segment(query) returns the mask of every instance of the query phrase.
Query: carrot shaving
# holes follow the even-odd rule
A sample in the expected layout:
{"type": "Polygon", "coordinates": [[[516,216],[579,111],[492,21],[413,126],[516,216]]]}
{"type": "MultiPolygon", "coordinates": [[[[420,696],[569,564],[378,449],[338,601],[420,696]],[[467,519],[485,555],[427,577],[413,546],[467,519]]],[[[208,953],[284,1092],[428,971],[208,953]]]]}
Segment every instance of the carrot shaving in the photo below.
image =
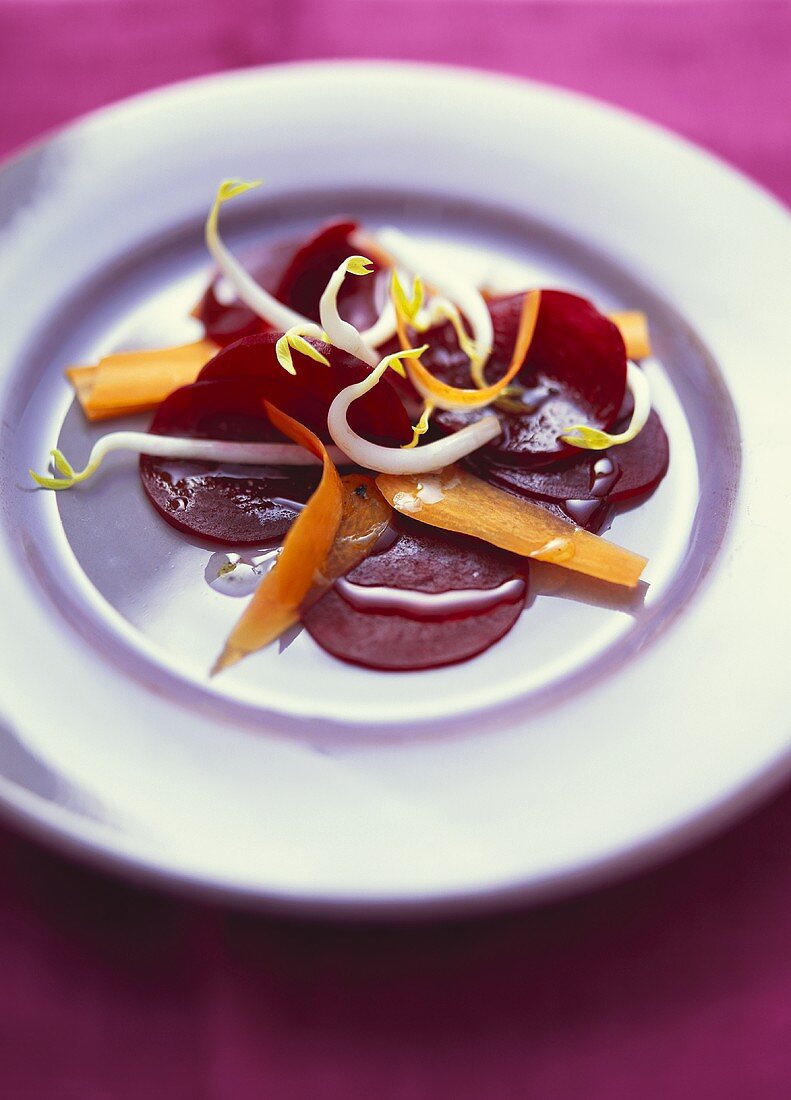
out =
{"type": "Polygon", "coordinates": [[[648,560],[553,515],[539,505],[496,488],[457,466],[452,466],[434,475],[379,475],[376,480],[378,488],[395,509],[431,526],[470,535],[526,557],[554,563],[565,568],[616,584],[634,588],[648,560]]]}
{"type": "MultiPolygon", "coordinates": [[[[512,357],[506,373],[494,384],[481,388],[458,388],[438,380],[423,366],[419,359],[412,359],[405,364],[412,383],[425,399],[440,407],[457,409],[482,407],[494,401],[518,373],[524,363],[534,335],[539,313],[541,294],[540,290],[532,290],[525,295],[512,357]]],[[[410,347],[402,312],[397,309],[397,332],[402,348],[410,347]]]]}
{"type": "Polygon", "coordinates": [[[202,340],[194,343],[161,349],[115,353],[102,358],[97,365],[70,367],[65,373],[74,387],[78,399],[87,418],[92,421],[102,420],[155,408],[172,392],[182,386],[194,382],[203,366],[217,353],[218,348],[212,341],[202,340]]]}
{"type": "Polygon", "coordinates": [[[275,565],[262,581],[227,640],[223,651],[212,669],[212,676],[277,639],[297,619],[300,606],[315,582],[335,539],[342,516],[342,492],[341,481],[324,445],[310,430],[265,400],[265,410],[271,422],[277,429],[321,459],[323,466],[322,477],[316,490],[289,530],[275,565]]]}
{"type": "Polygon", "coordinates": [[[379,491],[373,478],[362,474],[349,474],[341,479],[343,498],[341,520],[333,543],[321,569],[321,575],[306,596],[301,609],[305,610],[320,599],[332,582],[347,573],[370,553],[387,527],[392,517],[392,508],[379,491]]]}
{"type": "Polygon", "coordinates": [[[645,358],[651,354],[651,346],[648,325],[646,315],[639,311],[626,311],[609,314],[609,318],[618,328],[624,341],[627,357],[633,359],[645,358]]]}

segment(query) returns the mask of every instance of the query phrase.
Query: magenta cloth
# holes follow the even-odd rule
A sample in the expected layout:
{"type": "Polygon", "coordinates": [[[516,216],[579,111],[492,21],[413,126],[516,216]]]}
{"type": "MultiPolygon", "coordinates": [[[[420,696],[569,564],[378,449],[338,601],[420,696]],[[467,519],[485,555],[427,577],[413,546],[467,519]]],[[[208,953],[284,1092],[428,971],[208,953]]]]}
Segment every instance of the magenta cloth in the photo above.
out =
{"type": "MultiPolygon", "coordinates": [[[[18,1100],[424,1100],[527,1097],[543,1100],[786,1097],[791,1095],[791,794],[785,793],[720,839],[660,870],[564,904],[480,921],[409,928],[329,927],[238,915],[150,893],[76,867],[5,830],[0,830],[0,1099],[18,1100]]],[[[732,161],[782,198],[791,199],[791,5],[783,0],[552,0],[500,3],[495,0],[208,0],[0,0],[0,154],[87,110],[164,82],[222,69],[299,58],[368,56],[447,61],[547,80],[602,97],[660,121],[732,161]]]]}

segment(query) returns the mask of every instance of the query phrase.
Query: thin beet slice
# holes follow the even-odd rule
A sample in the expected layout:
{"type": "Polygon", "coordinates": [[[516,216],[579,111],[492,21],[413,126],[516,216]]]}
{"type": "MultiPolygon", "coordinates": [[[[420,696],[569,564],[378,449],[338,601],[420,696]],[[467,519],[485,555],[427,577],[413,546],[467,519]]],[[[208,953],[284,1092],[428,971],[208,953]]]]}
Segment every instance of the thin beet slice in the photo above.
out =
{"type": "MultiPolygon", "coordinates": [[[[206,337],[223,347],[243,337],[269,330],[269,326],[251,310],[236,298],[228,303],[221,302],[217,295],[217,279],[213,279],[194,311],[195,317],[203,324],[206,337]]],[[[270,293],[276,295],[278,285],[296,250],[300,246],[298,241],[289,241],[257,247],[243,257],[245,264],[260,285],[270,293]]]]}
{"type": "MultiPolygon", "coordinates": [[[[274,293],[278,299],[314,321],[319,322],[319,301],[331,276],[345,259],[360,252],[352,243],[351,238],[358,228],[357,222],[349,220],[332,221],[320,229],[295,252],[274,293]]],[[[361,331],[371,326],[378,316],[375,304],[377,279],[375,275],[364,277],[349,276],[344,282],[338,296],[338,307],[343,318],[361,331]]],[[[374,272],[381,270],[381,266],[372,260],[374,272]]]]}
{"type": "Polygon", "coordinates": [[[399,516],[396,539],[387,549],[364,560],[304,615],[303,623],[316,642],[337,658],[356,664],[385,671],[405,671],[438,667],[467,659],[489,648],[511,628],[525,606],[526,584],[524,565],[513,558],[474,540],[444,532],[434,532],[399,516]],[[465,595],[448,608],[441,594],[461,590],[465,595]],[[439,598],[428,604],[408,593],[431,594],[439,598]]]}
{"type": "MultiPolygon", "coordinates": [[[[443,432],[454,432],[494,410],[502,425],[502,435],[480,452],[490,461],[520,467],[534,467],[556,462],[575,450],[560,440],[559,435],[577,422],[607,430],[617,417],[624,398],[626,379],[626,358],[623,340],[616,326],[585,299],[560,291],[544,290],[532,346],[516,381],[525,388],[524,412],[497,406],[471,412],[437,411],[433,422],[443,432]]],[[[488,302],[496,336],[486,373],[487,381],[494,382],[506,371],[513,350],[524,295],[520,294],[488,302]]],[[[424,357],[425,365],[439,377],[457,386],[470,386],[469,364],[446,326],[425,335],[431,349],[424,357]]]]}
{"type": "Polygon", "coordinates": [[[479,460],[475,464],[475,472],[486,480],[533,499],[560,502],[571,500],[586,501],[605,498],[614,503],[651,492],[666,474],[669,461],[669,442],[658,415],[652,411],[644,428],[631,442],[602,451],[583,451],[577,459],[560,464],[534,469],[510,467],[479,460]]]}
{"type": "MultiPolygon", "coordinates": [[[[331,275],[344,259],[358,251],[349,240],[358,227],[354,221],[346,219],[330,222],[306,239],[298,239],[266,245],[250,251],[242,260],[260,285],[284,304],[315,321],[319,321],[319,299],[331,275]]],[[[207,289],[196,309],[195,316],[204,325],[206,336],[222,347],[243,337],[269,331],[270,326],[237,299],[225,304],[218,299],[215,280],[207,289]]],[[[358,328],[364,329],[370,326],[376,318],[375,298],[377,294],[376,277],[345,279],[338,298],[339,309],[343,317],[358,328]]]]}
{"type": "MultiPolygon", "coordinates": [[[[199,381],[242,379],[259,382],[268,400],[303,423],[322,438],[327,440],[327,415],[331,402],[340,390],[369,376],[370,368],[352,356],[324,343],[313,342],[315,347],[330,361],[330,367],[294,352],[295,375],[288,374],[276,359],[275,347],[279,333],[268,333],[244,338],[219,352],[201,371],[199,381]]],[[[348,421],[357,432],[373,442],[396,446],[412,439],[411,423],[400,398],[387,378],[383,378],[375,387],[351,405],[348,421]]]]}
{"type": "MultiPolygon", "coordinates": [[[[171,524],[188,535],[223,544],[258,546],[284,537],[301,505],[307,501],[318,484],[321,469],[309,467],[218,466],[217,464],[141,456],[140,471],[143,488],[157,511],[171,524]]],[[[176,391],[159,406],[149,430],[157,434],[245,441],[284,441],[284,437],[271,426],[263,409],[261,387],[246,380],[199,382],[176,391]]]]}

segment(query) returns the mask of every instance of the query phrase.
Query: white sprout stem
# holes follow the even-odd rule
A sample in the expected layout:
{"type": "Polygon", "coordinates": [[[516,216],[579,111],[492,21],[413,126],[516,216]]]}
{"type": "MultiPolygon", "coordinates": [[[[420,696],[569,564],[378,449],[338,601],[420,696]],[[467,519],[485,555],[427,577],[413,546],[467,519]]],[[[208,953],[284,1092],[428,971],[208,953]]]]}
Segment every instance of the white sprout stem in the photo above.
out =
{"type": "MultiPolygon", "coordinates": [[[[132,431],[112,433],[101,438],[92,449],[88,465],[99,462],[111,451],[124,450],[159,457],[252,464],[273,465],[281,464],[298,466],[320,464],[320,460],[304,448],[293,444],[262,442],[244,442],[159,435],[132,431]]],[[[348,461],[347,457],[335,448],[330,448],[332,461],[348,461]]]]}
{"type": "MultiPolygon", "coordinates": [[[[218,224],[220,207],[227,201],[259,184],[255,182],[229,180],[221,184],[207,219],[205,229],[206,245],[222,274],[232,286],[240,300],[258,316],[275,329],[285,331],[299,326],[303,334],[322,339],[323,332],[306,317],[282,303],[261,286],[230,251],[221,238],[218,224]]],[[[326,309],[331,322],[329,327],[321,320],[331,343],[342,350],[347,350],[372,366],[379,362],[375,347],[392,338],[396,330],[395,312],[389,300],[374,325],[361,334],[352,326],[340,318],[337,307],[337,296],[348,269],[344,263],[333,275],[322,297],[322,310],[326,309]]]]}
{"type": "Polygon", "coordinates": [[[632,361],[627,362],[627,385],[633,397],[634,409],[628,426],[622,433],[612,434],[584,425],[576,425],[568,429],[561,437],[563,441],[582,449],[602,450],[612,446],[622,445],[636,438],[647,422],[652,406],[650,385],[643,371],[632,361]]]}
{"type": "Polygon", "coordinates": [[[363,263],[371,264],[362,257],[349,257],[333,273],[320,299],[320,316],[321,324],[331,343],[337,348],[347,352],[371,366],[377,366],[380,358],[376,350],[368,343],[354,326],[340,317],[337,301],[339,292],[348,272],[361,277],[371,272],[363,269],[363,263]]]}
{"type": "Polygon", "coordinates": [[[438,296],[431,299],[427,306],[419,311],[411,325],[421,333],[432,327],[445,321],[450,321],[456,335],[461,350],[468,355],[473,366],[472,373],[476,380],[480,377],[479,385],[484,388],[486,383],[481,374],[482,368],[476,342],[467,334],[459,309],[446,297],[438,296]]]}
{"type": "Polygon", "coordinates": [[[372,348],[377,348],[395,336],[397,331],[396,318],[396,312],[392,300],[388,297],[381,314],[371,327],[360,334],[364,343],[372,348]]]}
{"type": "Polygon", "coordinates": [[[448,297],[438,296],[432,298],[424,308],[419,311],[413,323],[417,330],[423,332],[444,320],[453,320],[459,317],[458,311],[448,297]]]}
{"type": "MultiPolygon", "coordinates": [[[[651,394],[649,381],[643,371],[633,362],[629,361],[627,365],[627,385],[631,391],[634,402],[634,410],[628,426],[621,435],[633,438],[640,432],[647,422],[652,406],[651,394]]],[[[614,439],[620,439],[620,436],[613,436],[614,439]]]]}
{"type": "Polygon", "coordinates": [[[416,474],[432,472],[458,461],[497,437],[502,432],[497,416],[488,415],[446,438],[412,449],[387,447],[375,444],[358,435],[348,423],[348,410],[352,403],[373,388],[394,360],[418,354],[421,349],[385,356],[378,365],[365,379],[342,390],[334,399],[329,409],[328,420],[329,433],[335,442],[353,461],[366,468],[380,473],[397,474],[416,474]]]}
{"type": "Polygon", "coordinates": [[[284,331],[297,325],[311,324],[309,319],[281,303],[258,283],[228,249],[220,237],[218,223],[220,207],[235,196],[257,186],[259,182],[233,181],[224,181],[220,186],[206,222],[205,231],[206,245],[222,274],[233,287],[240,300],[258,316],[274,328],[284,331]]]}
{"type": "Polygon", "coordinates": [[[384,228],[374,235],[374,239],[389,256],[394,266],[402,266],[413,274],[418,274],[459,309],[468,321],[472,329],[477,352],[473,375],[477,384],[484,385],[483,370],[491,353],[494,335],[492,321],[485,301],[477,288],[459,278],[444,264],[396,228],[384,228]]]}
{"type": "MultiPolygon", "coordinates": [[[[43,477],[30,472],[38,484],[45,488],[64,489],[89,478],[99,467],[106,456],[114,451],[124,451],[157,457],[247,465],[271,465],[302,466],[321,465],[320,460],[310,452],[296,445],[282,443],[244,442],[164,436],[141,432],[123,431],[108,434],[99,439],[91,451],[88,462],[83,470],[74,472],[59,451],[52,451],[56,467],[67,476],[60,478],[43,477]]],[[[327,448],[331,461],[339,465],[350,464],[349,457],[333,445],[327,448]]]]}

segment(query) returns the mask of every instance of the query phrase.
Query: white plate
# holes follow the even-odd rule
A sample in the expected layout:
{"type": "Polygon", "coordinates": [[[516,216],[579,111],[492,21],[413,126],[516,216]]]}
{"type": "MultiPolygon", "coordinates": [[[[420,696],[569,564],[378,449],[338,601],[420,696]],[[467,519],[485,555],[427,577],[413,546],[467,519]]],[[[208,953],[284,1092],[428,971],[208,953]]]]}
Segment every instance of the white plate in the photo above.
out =
{"type": "Polygon", "coordinates": [[[176,86],[95,114],[6,165],[0,175],[1,331],[3,645],[0,738],[0,797],[7,815],[41,837],[104,865],[180,887],[269,907],[352,914],[432,911],[559,895],[655,859],[708,832],[787,774],[789,759],[789,494],[783,478],[791,393],[787,315],[791,222],[782,208],[740,176],[677,138],[611,108],[549,88],[447,69],[347,63],[250,70],[176,86]],[[210,551],[181,538],[159,521],[141,496],[133,462],[121,459],[82,490],[57,496],[30,490],[27,466],[42,467],[56,438],[79,461],[95,435],[74,411],[61,368],[113,347],[179,337],[181,317],[207,273],[200,226],[216,182],[228,175],[265,176],[266,188],[226,212],[229,239],[276,236],[343,210],[374,224],[393,220],[455,255],[473,271],[574,287],[608,308],[643,308],[650,314],[657,356],[648,367],[672,444],[671,473],[647,505],[617,518],[610,537],[651,557],[645,601],[612,607],[592,588],[559,599],[552,568],[544,567],[534,604],[504,641],[473,662],[442,671],[405,675],[367,673],[334,661],[303,635],[282,653],[270,650],[210,684],[204,673],[240,604],[208,589],[201,576],[210,551]]]}

